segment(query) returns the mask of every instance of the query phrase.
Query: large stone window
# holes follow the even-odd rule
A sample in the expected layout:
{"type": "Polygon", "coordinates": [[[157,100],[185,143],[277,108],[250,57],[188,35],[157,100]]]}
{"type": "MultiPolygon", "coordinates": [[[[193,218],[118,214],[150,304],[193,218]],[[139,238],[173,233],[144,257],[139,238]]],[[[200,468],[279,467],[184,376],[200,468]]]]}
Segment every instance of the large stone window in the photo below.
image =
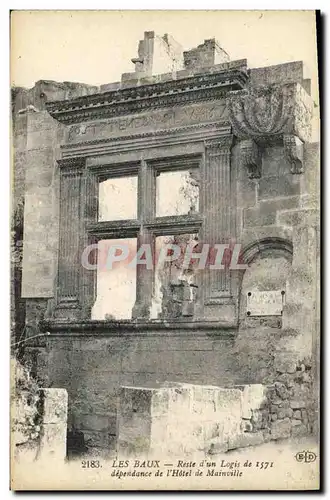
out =
{"type": "Polygon", "coordinates": [[[233,303],[230,275],[228,271],[201,269],[194,258],[189,268],[183,268],[179,258],[160,267],[158,261],[162,246],[170,244],[178,245],[182,256],[188,248],[205,244],[209,246],[227,241],[234,226],[235,213],[230,163],[230,151],[233,136],[225,135],[203,143],[198,152],[188,155],[113,163],[110,156],[104,157],[61,159],[60,238],[58,284],[55,317],[76,320],[114,320],[149,319],[185,318],[215,321],[221,318],[222,306],[229,310],[233,303]],[[105,252],[109,250],[112,257],[118,256],[118,250],[112,250],[120,242],[125,242],[124,257],[112,267],[102,267],[105,252]],[[87,251],[89,265],[85,265],[81,258],[86,258],[87,251]]]}
{"type": "Polygon", "coordinates": [[[192,316],[195,294],[192,290],[194,285],[191,269],[181,271],[179,259],[173,264],[166,261],[161,271],[158,264],[160,244],[177,244],[183,252],[186,246],[197,240],[202,221],[199,211],[199,182],[201,155],[188,156],[116,165],[103,165],[96,167],[62,171],[61,191],[65,196],[61,198],[61,242],[59,266],[59,276],[60,290],[57,309],[61,314],[83,319],[112,320],[142,318],[147,320],[183,316],[192,316]],[[125,255],[122,260],[117,258],[122,251],[125,255]],[[176,300],[176,309],[170,306],[176,300]]]}

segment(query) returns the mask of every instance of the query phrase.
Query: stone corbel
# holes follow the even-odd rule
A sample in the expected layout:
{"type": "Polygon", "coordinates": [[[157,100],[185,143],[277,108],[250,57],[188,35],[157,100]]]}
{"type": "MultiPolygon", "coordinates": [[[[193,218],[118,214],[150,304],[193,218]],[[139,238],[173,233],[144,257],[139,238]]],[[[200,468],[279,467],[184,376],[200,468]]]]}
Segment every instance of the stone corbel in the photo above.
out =
{"type": "Polygon", "coordinates": [[[240,141],[240,157],[242,166],[247,169],[247,174],[250,179],[260,178],[261,176],[262,157],[261,152],[258,146],[254,140],[250,139],[240,141]]]}
{"type": "Polygon", "coordinates": [[[291,174],[300,174],[304,171],[303,156],[304,144],[296,135],[290,134],[284,134],[283,137],[284,150],[287,157],[291,165],[291,174]]]}

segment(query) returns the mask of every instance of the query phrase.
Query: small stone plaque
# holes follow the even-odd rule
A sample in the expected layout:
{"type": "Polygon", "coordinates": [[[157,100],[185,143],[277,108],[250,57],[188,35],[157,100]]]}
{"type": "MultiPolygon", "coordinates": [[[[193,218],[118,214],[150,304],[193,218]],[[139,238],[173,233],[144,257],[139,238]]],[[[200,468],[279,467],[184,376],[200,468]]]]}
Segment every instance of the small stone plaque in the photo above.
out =
{"type": "Polygon", "coordinates": [[[255,291],[247,293],[247,316],[275,316],[282,315],[285,292],[284,290],[273,290],[271,291],[255,291]]]}

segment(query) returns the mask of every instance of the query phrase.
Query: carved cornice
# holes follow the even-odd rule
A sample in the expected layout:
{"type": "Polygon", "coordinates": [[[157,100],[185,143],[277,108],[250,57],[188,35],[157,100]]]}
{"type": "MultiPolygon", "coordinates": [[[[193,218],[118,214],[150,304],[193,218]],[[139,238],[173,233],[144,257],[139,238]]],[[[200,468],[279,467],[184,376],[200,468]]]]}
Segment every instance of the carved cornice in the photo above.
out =
{"type": "Polygon", "coordinates": [[[275,85],[251,88],[238,91],[229,92],[227,98],[227,103],[230,119],[235,135],[242,139],[253,139],[258,142],[260,138],[262,142],[277,135],[286,134],[291,134],[295,135],[304,141],[309,141],[311,133],[312,100],[299,83],[292,83],[283,85],[275,85]]]}
{"type": "Polygon", "coordinates": [[[98,94],[94,94],[69,100],[48,102],[46,107],[51,116],[61,122],[67,124],[95,120],[130,114],[138,113],[152,109],[184,105],[191,103],[217,99],[221,96],[226,95],[228,91],[242,89],[247,81],[247,73],[241,70],[230,70],[200,75],[187,78],[139,86],[98,94]]]}
{"type": "Polygon", "coordinates": [[[257,178],[261,178],[262,157],[261,152],[257,144],[251,139],[249,139],[240,141],[240,158],[242,166],[247,169],[248,176],[250,179],[257,178]]]}
{"type": "Polygon", "coordinates": [[[304,148],[304,144],[297,136],[289,134],[283,134],[283,140],[284,148],[287,158],[291,165],[291,173],[296,174],[301,174],[304,170],[303,158],[304,148]]]}

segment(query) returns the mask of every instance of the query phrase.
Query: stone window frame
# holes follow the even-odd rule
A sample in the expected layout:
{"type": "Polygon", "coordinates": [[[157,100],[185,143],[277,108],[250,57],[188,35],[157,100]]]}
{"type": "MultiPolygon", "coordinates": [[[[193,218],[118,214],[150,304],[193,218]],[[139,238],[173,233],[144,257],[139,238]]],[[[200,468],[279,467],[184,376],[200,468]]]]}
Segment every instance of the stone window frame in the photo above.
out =
{"type": "MultiPolygon", "coordinates": [[[[150,160],[132,161],[117,164],[88,165],[83,167],[84,189],[82,189],[82,213],[85,214],[80,242],[80,253],[82,253],[84,245],[95,244],[102,239],[137,238],[137,249],[142,244],[149,243],[154,251],[155,240],[157,236],[182,234],[190,232],[198,233],[202,225],[203,219],[201,212],[193,214],[156,217],[156,182],[157,174],[161,172],[172,172],[182,170],[201,169],[203,154],[191,154],[166,158],[162,157],[150,160]],[[138,193],[137,200],[137,218],[105,221],[98,221],[99,195],[99,183],[108,179],[132,176],[138,177],[137,186],[138,193]]],[[[78,281],[83,293],[79,293],[79,301],[72,304],[71,310],[77,305],[77,314],[73,314],[70,319],[81,319],[95,321],[91,319],[91,311],[96,299],[97,293],[96,289],[97,271],[87,270],[80,265],[78,281]]],[[[132,319],[139,319],[148,320],[151,305],[154,283],[154,270],[147,270],[145,266],[137,266],[136,285],[136,301],[132,313],[132,319]]]]}
{"type": "MultiPolygon", "coordinates": [[[[196,233],[201,241],[212,245],[219,242],[219,238],[235,233],[236,205],[235,194],[236,162],[232,166],[231,149],[235,139],[227,127],[219,132],[199,136],[194,150],[188,153],[166,154],[135,153],[121,160],[120,155],[97,155],[65,156],[58,160],[60,171],[60,230],[56,292],[52,316],[57,326],[62,322],[77,326],[100,323],[109,327],[119,321],[90,319],[96,296],[96,272],[84,268],[81,263],[83,249],[101,239],[138,237],[138,246],[151,243],[156,236],[196,233]],[[195,214],[155,217],[156,171],[189,170],[192,166],[200,169],[199,212],[195,214]],[[137,174],[138,174],[138,219],[107,221],[98,222],[98,206],[99,180],[103,181],[107,178],[137,174]],[[215,202],[222,217],[213,217],[215,202]]],[[[193,319],[189,323],[204,322],[211,327],[222,324],[226,329],[236,327],[235,303],[236,299],[236,281],[230,270],[209,272],[206,268],[202,275],[198,275],[197,284],[199,290],[193,319]]],[[[154,275],[138,265],[137,274],[136,301],[132,314],[133,320],[118,320],[129,326],[138,321],[146,325],[151,321],[149,312],[152,302],[154,275]]]]}

